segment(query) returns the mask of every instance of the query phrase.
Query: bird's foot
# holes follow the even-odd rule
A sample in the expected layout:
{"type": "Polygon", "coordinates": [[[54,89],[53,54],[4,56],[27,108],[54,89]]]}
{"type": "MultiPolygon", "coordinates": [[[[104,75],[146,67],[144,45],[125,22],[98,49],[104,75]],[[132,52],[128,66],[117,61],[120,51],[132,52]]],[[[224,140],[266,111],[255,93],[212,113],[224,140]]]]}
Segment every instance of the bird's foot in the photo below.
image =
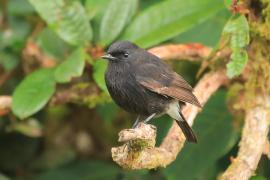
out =
{"type": "Polygon", "coordinates": [[[134,125],[133,123],[132,129],[133,129],[137,128],[140,121],[140,115],[138,115],[136,119],[134,125]]]}

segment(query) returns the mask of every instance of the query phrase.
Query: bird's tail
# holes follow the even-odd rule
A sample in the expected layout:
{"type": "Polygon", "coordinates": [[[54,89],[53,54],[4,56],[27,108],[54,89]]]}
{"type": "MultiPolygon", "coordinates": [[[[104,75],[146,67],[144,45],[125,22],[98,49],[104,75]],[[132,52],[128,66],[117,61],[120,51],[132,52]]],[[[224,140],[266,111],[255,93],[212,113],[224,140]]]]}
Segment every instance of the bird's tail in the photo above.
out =
{"type": "Polygon", "coordinates": [[[181,129],[187,140],[188,141],[190,142],[197,143],[197,138],[195,134],[192,129],[187,122],[181,112],[179,112],[182,119],[180,120],[175,120],[181,129]]]}

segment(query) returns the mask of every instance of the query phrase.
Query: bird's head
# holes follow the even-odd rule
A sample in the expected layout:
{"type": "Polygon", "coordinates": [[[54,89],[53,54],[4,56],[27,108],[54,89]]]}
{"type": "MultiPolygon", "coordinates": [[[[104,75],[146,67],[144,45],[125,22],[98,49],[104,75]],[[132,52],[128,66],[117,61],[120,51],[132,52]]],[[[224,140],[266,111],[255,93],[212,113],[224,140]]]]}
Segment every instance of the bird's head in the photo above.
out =
{"type": "Polygon", "coordinates": [[[114,43],[108,48],[108,50],[106,54],[101,57],[104,59],[106,59],[110,61],[111,62],[128,61],[132,59],[132,56],[134,53],[139,47],[136,45],[128,41],[118,41],[114,43]]]}

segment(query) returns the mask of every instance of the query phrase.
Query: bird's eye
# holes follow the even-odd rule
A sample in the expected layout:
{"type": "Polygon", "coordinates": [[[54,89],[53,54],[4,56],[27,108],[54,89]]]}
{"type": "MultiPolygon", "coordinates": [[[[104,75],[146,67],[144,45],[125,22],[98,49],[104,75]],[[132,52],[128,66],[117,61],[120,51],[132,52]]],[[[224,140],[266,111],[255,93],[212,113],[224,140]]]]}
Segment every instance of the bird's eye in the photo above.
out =
{"type": "Polygon", "coordinates": [[[130,55],[128,53],[124,53],[124,57],[126,58],[130,55]]]}

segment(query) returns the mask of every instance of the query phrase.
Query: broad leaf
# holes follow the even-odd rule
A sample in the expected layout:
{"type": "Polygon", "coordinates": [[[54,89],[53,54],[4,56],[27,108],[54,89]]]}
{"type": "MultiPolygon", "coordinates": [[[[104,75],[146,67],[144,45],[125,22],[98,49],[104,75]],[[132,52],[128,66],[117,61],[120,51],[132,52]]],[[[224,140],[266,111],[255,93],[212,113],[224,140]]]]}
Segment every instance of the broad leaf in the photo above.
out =
{"type": "Polygon", "coordinates": [[[94,62],[93,67],[94,72],[93,73],[93,77],[98,86],[103,90],[107,92],[107,88],[105,83],[105,79],[104,77],[107,66],[107,62],[104,60],[99,59],[94,62]]]}
{"type": "Polygon", "coordinates": [[[20,58],[16,56],[13,54],[3,51],[1,52],[0,53],[0,64],[4,69],[6,71],[10,71],[12,70],[19,64],[20,58]]]}
{"type": "Polygon", "coordinates": [[[247,46],[249,42],[249,26],[245,16],[241,15],[242,16],[235,17],[229,20],[225,26],[223,32],[223,33],[225,36],[229,36],[230,40],[230,46],[232,49],[239,48],[243,48],[247,46]]]}
{"type": "Polygon", "coordinates": [[[77,48],[68,58],[68,59],[58,66],[55,70],[55,78],[57,82],[61,83],[65,83],[70,81],[73,77],[77,77],[82,75],[85,63],[85,53],[83,49],[81,48],[77,48]]]}
{"type": "Polygon", "coordinates": [[[92,41],[96,44],[98,44],[100,43],[99,36],[101,24],[102,19],[110,2],[109,0],[86,0],[85,5],[86,10],[88,15],[88,18],[92,20],[91,21],[93,32],[93,37],[92,41]]]}
{"type": "Polygon", "coordinates": [[[109,1],[107,0],[86,0],[85,3],[85,8],[89,19],[92,19],[98,16],[101,16],[105,10],[108,5],[109,1]]]}
{"type": "Polygon", "coordinates": [[[137,0],[111,0],[103,17],[101,22],[100,35],[100,41],[102,45],[107,45],[111,43],[121,32],[125,26],[134,14],[137,6],[138,2],[137,0]]]}
{"type": "Polygon", "coordinates": [[[232,51],[231,60],[226,66],[227,68],[227,76],[231,78],[233,77],[241,74],[248,60],[248,56],[246,51],[244,50],[238,50],[240,49],[232,51]]]}
{"type": "Polygon", "coordinates": [[[200,0],[202,1],[195,0],[183,1],[179,2],[179,0],[168,0],[157,4],[147,9],[143,12],[129,25],[124,34],[121,38],[129,40],[134,42],[138,44],[143,47],[149,47],[167,40],[179,34],[200,23],[204,21],[215,14],[224,7],[223,3],[218,1],[208,0],[200,0]]]}
{"type": "Polygon", "coordinates": [[[76,1],[62,0],[46,1],[48,0],[29,0],[34,7],[40,15],[57,34],[63,39],[69,43],[75,45],[82,45],[88,43],[92,38],[92,31],[89,23],[88,22],[88,18],[86,13],[83,7],[80,2],[76,1]]]}
{"type": "Polygon", "coordinates": [[[231,14],[225,7],[214,16],[210,18],[206,21],[181,34],[173,39],[172,41],[176,43],[187,43],[194,42],[201,43],[208,46],[215,47],[218,43],[224,27],[231,14]]]}
{"type": "Polygon", "coordinates": [[[231,149],[235,142],[236,136],[232,123],[232,118],[228,111],[226,107],[225,100],[225,91],[218,91],[209,101],[204,108],[202,113],[197,117],[193,128],[197,135],[198,139],[198,144],[186,143],[183,150],[177,157],[173,164],[167,167],[164,171],[166,175],[169,179],[183,179],[187,180],[192,179],[196,179],[210,167],[217,163],[215,162],[231,149]]]}
{"type": "Polygon", "coordinates": [[[24,16],[31,14],[34,12],[34,8],[29,3],[27,0],[11,0],[13,1],[8,1],[8,7],[7,5],[8,9],[7,10],[9,14],[13,15],[24,16]]]}
{"type": "Polygon", "coordinates": [[[58,36],[55,32],[48,28],[44,28],[43,31],[42,31],[38,34],[37,41],[38,46],[40,47],[43,52],[52,57],[56,60],[58,61],[62,61],[66,56],[67,52],[69,52],[71,48],[65,41],[58,36]]]}
{"type": "Polygon", "coordinates": [[[29,75],[17,86],[13,95],[13,99],[12,108],[13,113],[20,118],[23,119],[37,112],[43,108],[53,94],[55,90],[55,82],[52,69],[41,69],[29,75]]]}
{"type": "Polygon", "coordinates": [[[245,48],[246,48],[249,43],[249,26],[245,16],[242,15],[234,17],[228,21],[224,28],[223,33],[224,37],[229,39],[230,45],[231,50],[232,48],[231,60],[227,65],[227,73],[228,77],[232,78],[233,77],[241,74],[248,60],[248,56],[245,48]]]}
{"type": "Polygon", "coordinates": [[[233,4],[233,1],[235,0],[224,0],[224,3],[227,9],[230,9],[233,4]]]}

